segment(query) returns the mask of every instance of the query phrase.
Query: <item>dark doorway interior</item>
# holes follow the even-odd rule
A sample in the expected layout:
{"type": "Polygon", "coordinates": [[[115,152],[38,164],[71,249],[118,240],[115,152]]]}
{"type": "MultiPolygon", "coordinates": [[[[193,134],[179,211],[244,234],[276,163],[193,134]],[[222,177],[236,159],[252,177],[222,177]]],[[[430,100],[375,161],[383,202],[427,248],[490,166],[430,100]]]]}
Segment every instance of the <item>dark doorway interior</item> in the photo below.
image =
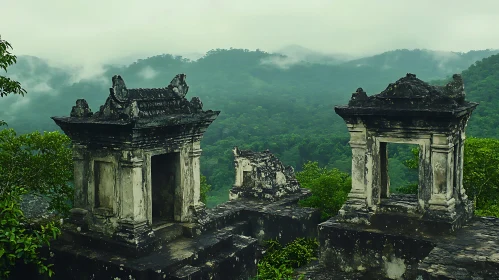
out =
{"type": "Polygon", "coordinates": [[[151,169],[152,191],[152,213],[153,223],[173,222],[175,213],[175,192],[180,184],[180,170],[179,166],[180,160],[180,153],[169,153],[153,156],[151,158],[151,169]]]}

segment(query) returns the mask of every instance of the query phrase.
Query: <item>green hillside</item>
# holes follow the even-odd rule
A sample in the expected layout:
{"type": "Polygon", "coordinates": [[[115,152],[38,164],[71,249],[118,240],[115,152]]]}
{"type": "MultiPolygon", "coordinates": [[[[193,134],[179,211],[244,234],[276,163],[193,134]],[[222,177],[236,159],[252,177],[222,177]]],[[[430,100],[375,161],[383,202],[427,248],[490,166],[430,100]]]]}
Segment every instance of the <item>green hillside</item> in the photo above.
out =
{"type": "MultiPolygon", "coordinates": [[[[471,121],[469,134],[480,137],[497,137],[494,89],[499,86],[499,54],[483,59],[497,52],[487,50],[464,53],[446,53],[421,50],[398,50],[339,64],[322,64],[303,61],[284,65],[280,64],[287,56],[239,49],[224,50],[209,51],[204,57],[196,61],[191,61],[178,56],[163,55],[147,58],[125,66],[105,66],[104,72],[91,79],[76,81],[76,70],[51,67],[42,60],[32,57],[19,57],[17,64],[9,69],[9,74],[19,80],[28,91],[26,97],[12,96],[2,99],[0,105],[1,117],[19,132],[58,129],[49,117],[55,115],[68,115],[77,98],[86,98],[94,112],[107,99],[112,75],[120,74],[130,88],[141,87],[165,87],[177,73],[186,73],[190,87],[189,96],[199,96],[207,109],[222,110],[221,114],[208,130],[203,141],[202,172],[214,188],[208,199],[211,205],[222,201],[228,197],[227,191],[233,183],[233,158],[231,150],[235,146],[255,150],[271,149],[283,162],[299,169],[307,160],[318,161],[321,166],[335,167],[349,172],[351,163],[346,125],[333,111],[334,105],[346,104],[355,88],[362,87],[370,94],[375,94],[408,72],[415,73],[423,80],[442,80],[453,73],[462,71],[469,100],[481,102],[471,121]],[[481,60],[466,70],[475,60],[481,60]]],[[[390,150],[391,186],[405,185],[415,179],[414,171],[408,170],[401,163],[411,156],[406,146],[391,145],[390,150]]]]}

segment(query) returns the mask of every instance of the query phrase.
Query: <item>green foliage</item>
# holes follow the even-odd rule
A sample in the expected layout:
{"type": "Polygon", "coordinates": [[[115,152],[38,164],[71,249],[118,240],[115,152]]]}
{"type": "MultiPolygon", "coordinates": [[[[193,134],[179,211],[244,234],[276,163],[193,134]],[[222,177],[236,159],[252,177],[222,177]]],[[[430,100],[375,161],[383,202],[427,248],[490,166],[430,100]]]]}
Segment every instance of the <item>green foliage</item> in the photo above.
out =
{"type": "Polygon", "coordinates": [[[475,211],[475,215],[479,216],[494,217],[498,217],[499,219],[499,205],[497,202],[496,204],[492,204],[482,209],[476,209],[475,211]]]}
{"type": "MultiPolygon", "coordinates": [[[[207,204],[211,206],[227,200],[234,178],[232,148],[236,145],[242,148],[257,151],[269,149],[287,165],[292,165],[298,172],[307,160],[318,161],[320,166],[327,166],[348,173],[351,168],[351,152],[348,145],[349,137],[345,122],[332,110],[333,105],[347,104],[352,92],[361,85],[369,94],[375,94],[408,72],[416,73],[422,80],[441,79],[452,73],[445,67],[438,67],[442,62],[434,59],[435,52],[421,50],[397,50],[370,57],[335,65],[315,63],[295,63],[284,69],[273,63],[288,58],[259,51],[236,49],[224,50],[218,49],[209,52],[201,60],[189,61],[179,56],[161,55],[139,60],[127,66],[105,66],[103,76],[109,79],[118,72],[124,78],[129,88],[165,87],[165,80],[181,72],[188,74],[189,96],[199,96],[206,109],[221,110],[221,114],[205,133],[202,141],[203,151],[201,169],[212,189],[207,198],[207,204]],[[157,76],[144,80],[142,73],[144,69],[153,69],[157,76]]],[[[104,104],[109,85],[98,79],[87,79],[74,83],[71,71],[50,66],[43,60],[31,57],[20,57],[17,64],[8,73],[20,81],[27,80],[32,81],[37,77],[49,77],[37,81],[48,85],[56,94],[38,94],[30,91],[30,104],[22,105],[29,109],[8,122],[10,126],[21,132],[59,129],[49,117],[56,115],[67,115],[75,100],[84,96],[94,111],[104,104]]],[[[477,60],[498,52],[490,51],[453,54],[456,59],[446,62],[453,71],[464,69],[477,60]]],[[[390,174],[393,183],[403,182],[404,174],[390,174]]],[[[0,103],[0,111],[9,109],[9,102],[0,103]]],[[[400,163],[389,170],[398,171],[400,163]]]]}
{"type": "MultiPolygon", "coordinates": [[[[50,264],[46,264],[46,259],[40,256],[40,247],[45,246],[50,246],[50,241],[58,236],[60,232],[57,222],[49,219],[33,221],[26,218],[21,208],[20,203],[24,195],[28,194],[44,196],[50,199],[49,209],[63,215],[68,212],[73,190],[68,184],[72,177],[72,155],[69,147],[70,141],[68,137],[57,132],[42,133],[36,132],[18,136],[13,129],[3,128],[0,132],[0,270],[0,278],[8,279],[14,266],[20,263],[31,264],[37,267],[40,274],[46,274],[50,277],[54,274],[50,264]]],[[[10,94],[17,94],[24,95],[25,91],[19,83],[8,78],[0,76],[0,98],[10,94]]],[[[6,72],[8,67],[16,62],[16,57],[8,51],[12,48],[9,43],[0,39],[0,67],[6,72]]],[[[6,121],[0,121],[0,126],[6,126],[6,121]]],[[[51,218],[57,219],[56,215],[51,218]]]]}
{"type": "Polygon", "coordinates": [[[52,264],[45,264],[46,258],[39,256],[39,249],[43,246],[50,246],[50,241],[55,238],[61,233],[55,221],[47,221],[43,224],[29,225],[29,221],[26,220],[20,208],[20,201],[21,195],[28,192],[22,188],[11,188],[11,191],[4,193],[0,199],[0,209],[2,209],[0,213],[0,278],[4,279],[8,279],[12,268],[20,261],[26,264],[35,264],[40,274],[48,274],[49,277],[53,275],[52,264]]]}
{"type": "Polygon", "coordinates": [[[417,194],[418,192],[418,183],[414,183],[416,184],[411,184],[404,186],[403,186],[396,188],[396,193],[405,194],[417,194]]]}
{"type": "MultiPolygon", "coordinates": [[[[18,94],[23,95],[27,92],[22,88],[20,83],[7,77],[0,75],[0,97],[8,96],[6,95],[11,94],[18,94]]],[[[8,67],[16,63],[17,59],[15,55],[14,55],[8,50],[13,48],[10,43],[4,40],[2,40],[0,35],[0,69],[3,69],[6,73],[8,67]]]]}
{"type": "Polygon", "coordinates": [[[319,208],[322,212],[322,218],[326,219],[337,214],[337,213],[344,203],[351,188],[351,179],[348,173],[342,172],[335,168],[331,169],[323,168],[319,167],[318,162],[308,162],[303,165],[303,170],[297,173],[296,176],[302,187],[310,189],[313,195],[299,202],[301,206],[319,208]]]}
{"type": "Polygon", "coordinates": [[[468,125],[467,134],[475,137],[486,138],[498,138],[499,116],[497,106],[499,99],[497,93],[499,90],[499,55],[495,54],[473,64],[466,70],[462,72],[462,76],[465,83],[466,96],[468,100],[480,103],[473,113],[468,125]]]}
{"type": "Polygon", "coordinates": [[[476,209],[486,211],[481,213],[497,213],[497,207],[499,204],[499,143],[499,139],[479,138],[468,138],[465,142],[464,164],[463,175],[463,185],[469,198],[474,201],[476,209]],[[496,211],[486,209],[495,207],[496,211]]]}
{"type": "Polygon", "coordinates": [[[73,189],[68,183],[72,180],[73,174],[73,169],[72,152],[70,147],[71,141],[67,136],[58,132],[46,132],[42,134],[39,132],[34,132],[18,136],[13,129],[4,129],[0,131],[0,198],[4,194],[12,191],[20,187],[26,189],[29,193],[48,197],[50,200],[49,210],[54,210],[61,214],[66,214],[70,207],[68,203],[72,200],[73,194],[73,189]]]}
{"type": "Polygon", "coordinates": [[[202,175],[200,177],[200,201],[204,203],[206,203],[207,199],[207,194],[211,189],[211,184],[210,186],[207,182],[206,176],[202,175]]]}
{"type": "Polygon", "coordinates": [[[412,157],[404,161],[404,164],[407,168],[412,169],[418,169],[419,161],[419,148],[412,148],[411,151],[412,157]]]}
{"type": "Polygon", "coordinates": [[[266,249],[266,252],[263,258],[258,262],[258,272],[257,279],[265,280],[284,279],[291,279],[294,273],[294,269],[307,264],[311,261],[316,259],[317,252],[319,244],[316,239],[297,238],[297,239],[283,247],[277,240],[268,240],[265,245],[266,249]]]}

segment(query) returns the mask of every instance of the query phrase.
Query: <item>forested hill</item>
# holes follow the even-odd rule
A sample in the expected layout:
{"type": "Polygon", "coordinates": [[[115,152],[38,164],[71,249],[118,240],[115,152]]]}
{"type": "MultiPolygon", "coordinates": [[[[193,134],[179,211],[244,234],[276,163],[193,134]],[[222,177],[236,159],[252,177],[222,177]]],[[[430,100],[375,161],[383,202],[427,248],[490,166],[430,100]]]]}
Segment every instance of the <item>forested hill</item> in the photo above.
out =
{"type": "MultiPolygon", "coordinates": [[[[75,72],[50,66],[42,60],[35,57],[19,57],[17,65],[10,68],[8,74],[21,82],[29,92],[25,97],[9,96],[0,101],[0,117],[21,132],[37,130],[57,130],[49,116],[58,115],[68,115],[77,98],[86,98],[94,112],[103,104],[108,94],[112,75],[119,74],[123,77],[128,87],[165,87],[177,73],[186,73],[190,87],[189,96],[199,96],[204,104],[204,108],[223,111],[208,130],[203,141],[202,173],[206,175],[214,189],[210,202],[215,203],[227,197],[227,190],[233,182],[233,159],[231,151],[235,145],[256,150],[270,149],[286,163],[299,169],[305,161],[311,160],[346,171],[350,169],[350,152],[345,123],[334,113],[333,106],[346,103],[355,89],[362,86],[370,95],[381,91],[390,83],[410,72],[425,80],[441,80],[470,66],[474,62],[498,52],[489,50],[464,53],[446,53],[421,50],[398,50],[374,56],[341,63],[312,63],[281,55],[255,51],[233,49],[209,51],[202,59],[191,61],[177,56],[163,55],[147,58],[126,66],[105,66],[103,73],[94,78],[75,82],[75,72]]],[[[469,100],[481,102],[472,120],[469,131],[475,136],[495,137],[497,124],[494,93],[498,86],[499,60],[497,55],[483,60],[463,73],[469,100]]],[[[405,156],[396,149],[391,152],[395,162],[391,170],[403,175],[402,164],[405,156]]]]}
{"type": "Polygon", "coordinates": [[[473,114],[467,132],[470,135],[478,137],[499,138],[499,55],[493,55],[474,64],[462,73],[465,84],[465,89],[468,99],[480,103],[473,114]]]}

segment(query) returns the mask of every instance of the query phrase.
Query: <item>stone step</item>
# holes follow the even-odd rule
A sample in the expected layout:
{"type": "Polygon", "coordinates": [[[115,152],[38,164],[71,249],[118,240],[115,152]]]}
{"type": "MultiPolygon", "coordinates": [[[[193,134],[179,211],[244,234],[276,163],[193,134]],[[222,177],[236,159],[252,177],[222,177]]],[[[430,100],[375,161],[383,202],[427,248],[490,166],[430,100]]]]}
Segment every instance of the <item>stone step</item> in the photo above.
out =
{"type": "MultiPolygon", "coordinates": [[[[189,238],[182,235],[159,245],[155,250],[144,255],[125,256],[103,247],[82,247],[81,243],[71,242],[65,242],[59,245],[56,241],[51,247],[55,250],[56,263],[63,263],[63,260],[73,263],[77,262],[79,266],[58,270],[57,279],[91,279],[95,273],[106,277],[126,279],[131,275],[137,280],[148,279],[170,279],[166,277],[173,272],[177,273],[179,277],[171,279],[207,279],[206,274],[216,272],[219,267],[224,267],[225,263],[230,263],[234,275],[244,268],[239,268],[235,260],[239,259],[244,263],[249,263],[242,258],[251,258],[254,264],[256,248],[256,240],[249,237],[240,236],[234,233],[246,232],[250,223],[246,222],[239,223],[211,232],[205,232],[200,236],[189,238]],[[214,268],[205,265],[210,262],[215,264],[214,268]],[[77,259],[73,259],[74,252],[78,252],[77,259]],[[190,278],[181,278],[183,275],[191,275],[190,278]],[[195,278],[200,272],[202,278],[195,278]]],[[[180,230],[175,226],[164,231],[175,232],[175,234],[165,236],[165,240],[179,234],[180,230]]],[[[213,278],[217,279],[227,279],[225,278],[213,278]]]]}
{"type": "Polygon", "coordinates": [[[229,232],[230,233],[236,235],[242,235],[249,236],[250,234],[251,226],[250,228],[250,223],[247,219],[246,221],[243,221],[237,222],[227,226],[220,230],[221,231],[229,232]]]}
{"type": "Polygon", "coordinates": [[[134,263],[138,265],[145,263],[150,263],[151,265],[147,268],[156,271],[168,272],[176,270],[185,265],[197,264],[202,261],[208,258],[213,254],[226,248],[232,246],[232,241],[233,235],[226,231],[221,231],[219,232],[207,233],[195,238],[191,238],[181,237],[169,243],[165,244],[152,254],[135,260],[134,263]]]}
{"type": "Polygon", "coordinates": [[[173,280],[202,280],[203,278],[203,272],[200,267],[195,267],[190,265],[186,265],[175,271],[176,272],[171,273],[166,277],[165,278],[173,280]]]}
{"type": "Polygon", "coordinates": [[[206,227],[202,228],[200,225],[187,223],[182,225],[184,230],[183,232],[185,237],[194,238],[208,232],[225,231],[235,234],[242,235],[251,235],[251,229],[249,220],[242,221],[232,221],[230,224],[220,223],[216,226],[210,227],[206,227]]]}
{"type": "Polygon", "coordinates": [[[159,245],[167,243],[179,238],[184,235],[184,229],[182,224],[176,223],[170,223],[159,226],[153,229],[155,236],[154,246],[156,247],[159,245]]]}
{"type": "Polygon", "coordinates": [[[186,265],[171,273],[166,277],[167,279],[182,280],[196,280],[209,279],[228,280],[247,279],[251,276],[255,276],[257,267],[256,260],[257,240],[246,236],[234,235],[232,245],[219,251],[215,254],[204,260],[197,259],[196,264],[190,265],[186,265]]]}
{"type": "Polygon", "coordinates": [[[183,236],[184,236],[184,225],[180,223],[166,223],[153,229],[154,235],[154,239],[152,239],[145,244],[142,244],[140,248],[136,248],[133,244],[129,244],[115,240],[115,239],[99,233],[91,232],[87,232],[65,231],[61,238],[62,239],[68,242],[80,244],[83,247],[92,249],[94,248],[111,252],[123,252],[124,255],[131,257],[144,255],[152,251],[158,250],[158,248],[183,236]]]}

